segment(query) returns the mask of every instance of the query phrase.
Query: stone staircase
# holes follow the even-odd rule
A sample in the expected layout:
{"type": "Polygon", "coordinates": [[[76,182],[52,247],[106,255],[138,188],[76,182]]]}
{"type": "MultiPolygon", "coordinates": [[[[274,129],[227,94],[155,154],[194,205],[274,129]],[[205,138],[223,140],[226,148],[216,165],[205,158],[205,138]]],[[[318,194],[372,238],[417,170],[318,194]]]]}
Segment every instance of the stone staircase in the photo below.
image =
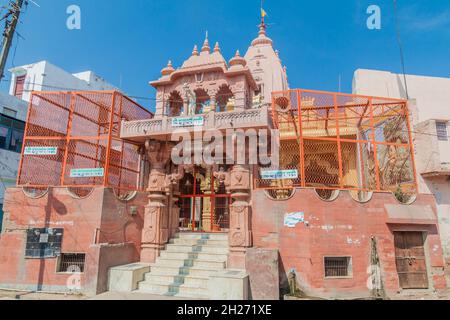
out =
{"type": "Polygon", "coordinates": [[[137,292],[186,298],[203,299],[208,299],[209,295],[208,284],[210,276],[219,271],[223,271],[227,267],[228,249],[228,234],[214,234],[178,233],[169,243],[154,264],[150,265],[150,272],[145,275],[145,280],[139,283],[137,292]]]}

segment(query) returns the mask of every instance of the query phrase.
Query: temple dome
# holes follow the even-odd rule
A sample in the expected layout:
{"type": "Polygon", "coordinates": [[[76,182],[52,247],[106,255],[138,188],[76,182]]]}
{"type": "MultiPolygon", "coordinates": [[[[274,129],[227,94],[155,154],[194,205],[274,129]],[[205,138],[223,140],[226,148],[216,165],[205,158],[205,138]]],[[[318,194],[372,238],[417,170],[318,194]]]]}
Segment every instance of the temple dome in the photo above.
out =
{"type": "Polygon", "coordinates": [[[173,73],[175,70],[172,65],[172,63],[169,59],[168,65],[164,68],[161,71],[162,76],[167,76],[173,73]]]}
{"type": "Polygon", "coordinates": [[[258,37],[252,41],[251,45],[245,55],[245,59],[254,79],[261,88],[261,92],[264,104],[270,104],[272,100],[271,95],[272,92],[289,90],[288,80],[285,68],[282,65],[279,55],[273,48],[273,42],[266,34],[266,26],[263,20],[260,26],[258,37]]]}
{"type": "Polygon", "coordinates": [[[218,43],[217,42],[214,49],[212,53],[210,47],[208,37],[206,37],[200,53],[199,53],[196,45],[192,54],[182,65],[180,69],[193,69],[208,66],[214,67],[215,66],[219,66],[226,69],[227,64],[222,54],[218,43]]]}
{"type": "Polygon", "coordinates": [[[263,45],[273,45],[273,41],[266,35],[266,26],[263,22],[260,26],[260,29],[258,37],[252,41],[252,46],[263,45]]]}
{"type": "Polygon", "coordinates": [[[229,65],[232,67],[237,67],[241,66],[244,67],[248,64],[247,63],[244,57],[241,56],[239,50],[237,50],[235,56],[229,61],[229,65]]]}

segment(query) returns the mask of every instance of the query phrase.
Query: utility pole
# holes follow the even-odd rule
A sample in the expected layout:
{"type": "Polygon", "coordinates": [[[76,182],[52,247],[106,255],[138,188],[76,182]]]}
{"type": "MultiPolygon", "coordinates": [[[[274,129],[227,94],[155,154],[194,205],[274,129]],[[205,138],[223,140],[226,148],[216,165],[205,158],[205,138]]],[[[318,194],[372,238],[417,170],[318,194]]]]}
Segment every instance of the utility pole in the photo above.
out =
{"type": "Polygon", "coordinates": [[[7,13],[4,18],[5,18],[5,29],[3,35],[2,47],[0,54],[0,81],[4,76],[4,71],[9,53],[14,36],[16,27],[20,17],[21,11],[24,1],[25,0],[16,0],[10,2],[10,7],[7,13]]]}

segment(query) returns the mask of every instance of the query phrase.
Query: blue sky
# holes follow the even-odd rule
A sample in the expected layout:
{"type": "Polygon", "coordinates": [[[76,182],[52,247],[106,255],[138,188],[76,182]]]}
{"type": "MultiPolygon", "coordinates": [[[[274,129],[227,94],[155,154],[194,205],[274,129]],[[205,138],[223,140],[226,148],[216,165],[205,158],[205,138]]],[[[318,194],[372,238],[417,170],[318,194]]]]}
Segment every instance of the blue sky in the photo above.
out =
{"type": "MultiPolygon", "coordinates": [[[[225,58],[230,59],[238,48],[243,54],[257,34],[260,0],[70,0],[33,0],[40,4],[40,8],[30,4],[17,31],[25,39],[15,40],[8,63],[8,67],[46,60],[71,72],[78,72],[91,69],[111,83],[120,87],[130,95],[148,97],[138,101],[146,107],[153,107],[154,92],[147,83],[159,77],[161,68],[167,64],[168,59],[172,59],[175,66],[179,66],[191,53],[194,44],[202,45],[206,29],[212,42],[219,41],[225,58]],[[80,5],[82,13],[82,30],[71,30],[66,29],[66,8],[72,4],[80,5]]],[[[395,34],[392,0],[343,0],[339,1],[265,0],[265,8],[268,14],[269,36],[273,39],[283,61],[287,67],[291,87],[333,91],[338,91],[338,75],[342,75],[342,91],[350,92],[353,73],[357,68],[369,68],[401,72],[399,54],[395,34]],[[382,12],[382,29],[373,31],[366,27],[367,7],[372,4],[380,5],[382,12]]],[[[407,72],[415,74],[450,77],[450,4],[448,0],[398,0],[407,72]]],[[[7,90],[7,83],[2,83],[1,90],[7,90]]],[[[0,0],[2,5],[7,1],[0,0]]]]}

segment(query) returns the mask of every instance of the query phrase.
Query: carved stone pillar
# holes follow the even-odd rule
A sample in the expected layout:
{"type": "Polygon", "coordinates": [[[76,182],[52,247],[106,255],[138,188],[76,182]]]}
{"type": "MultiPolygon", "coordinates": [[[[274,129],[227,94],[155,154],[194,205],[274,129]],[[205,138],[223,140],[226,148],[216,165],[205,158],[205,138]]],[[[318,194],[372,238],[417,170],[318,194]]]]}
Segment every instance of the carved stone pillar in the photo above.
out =
{"type": "Polygon", "coordinates": [[[166,165],[170,158],[170,154],[171,146],[157,141],[146,141],[146,147],[147,153],[151,166],[150,178],[149,179],[148,194],[149,202],[145,209],[144,224],[144,228],[142,232],[142,239],[141,262],[150,263],[154,263],[160,252],[169,240],[169,232],[168,197],[166,193],[166,165]]]}
{"type": "Polygon", "coordinates": [[[210,90],[209,89],[208,94],[210,97],[210,111],[215,112],[216,112],[217,106],[217,96],[218,90],[214,89],[216,90],[210,90]]]}
{"type": "Polygon", "coordinates": [[[205,177],[202,181],[200,187],[205,196],[202,200],[203,204],[202,214],[201,219],[202,217],[202,230],[205,232],[212,232],[212,215],[213,215],[211,202],[215,199],[211,197],[212,191],[211,193],[212,187],[212,173],[211,168],[208,168],[205,177]]]}
{"type": "Polygon", "coordinates": [[[181,210],[177,203],[180,198],[181,193],[180,190],[180,181],[184,178],[186,169],[187,166],[179,165],[174,172],[166,177],[166,192],[169,197],[170,208],[169,219],[169,237],[171,238],[179,231],[180,213],[181,210]]]}
{"type": "Polygon", "coordinates": [[[228,264],[229,268],[238,269],[245,269],[245,259],[246,249],[253,246],[252,238],[251,215],[251,207],[250,200],[251,194],[250,171],[246,166],[236,165],[231,171],[230,186],[231,195],[234,201],[230,209],[230,228],[229,237],[230,251],[228,264]]]}

